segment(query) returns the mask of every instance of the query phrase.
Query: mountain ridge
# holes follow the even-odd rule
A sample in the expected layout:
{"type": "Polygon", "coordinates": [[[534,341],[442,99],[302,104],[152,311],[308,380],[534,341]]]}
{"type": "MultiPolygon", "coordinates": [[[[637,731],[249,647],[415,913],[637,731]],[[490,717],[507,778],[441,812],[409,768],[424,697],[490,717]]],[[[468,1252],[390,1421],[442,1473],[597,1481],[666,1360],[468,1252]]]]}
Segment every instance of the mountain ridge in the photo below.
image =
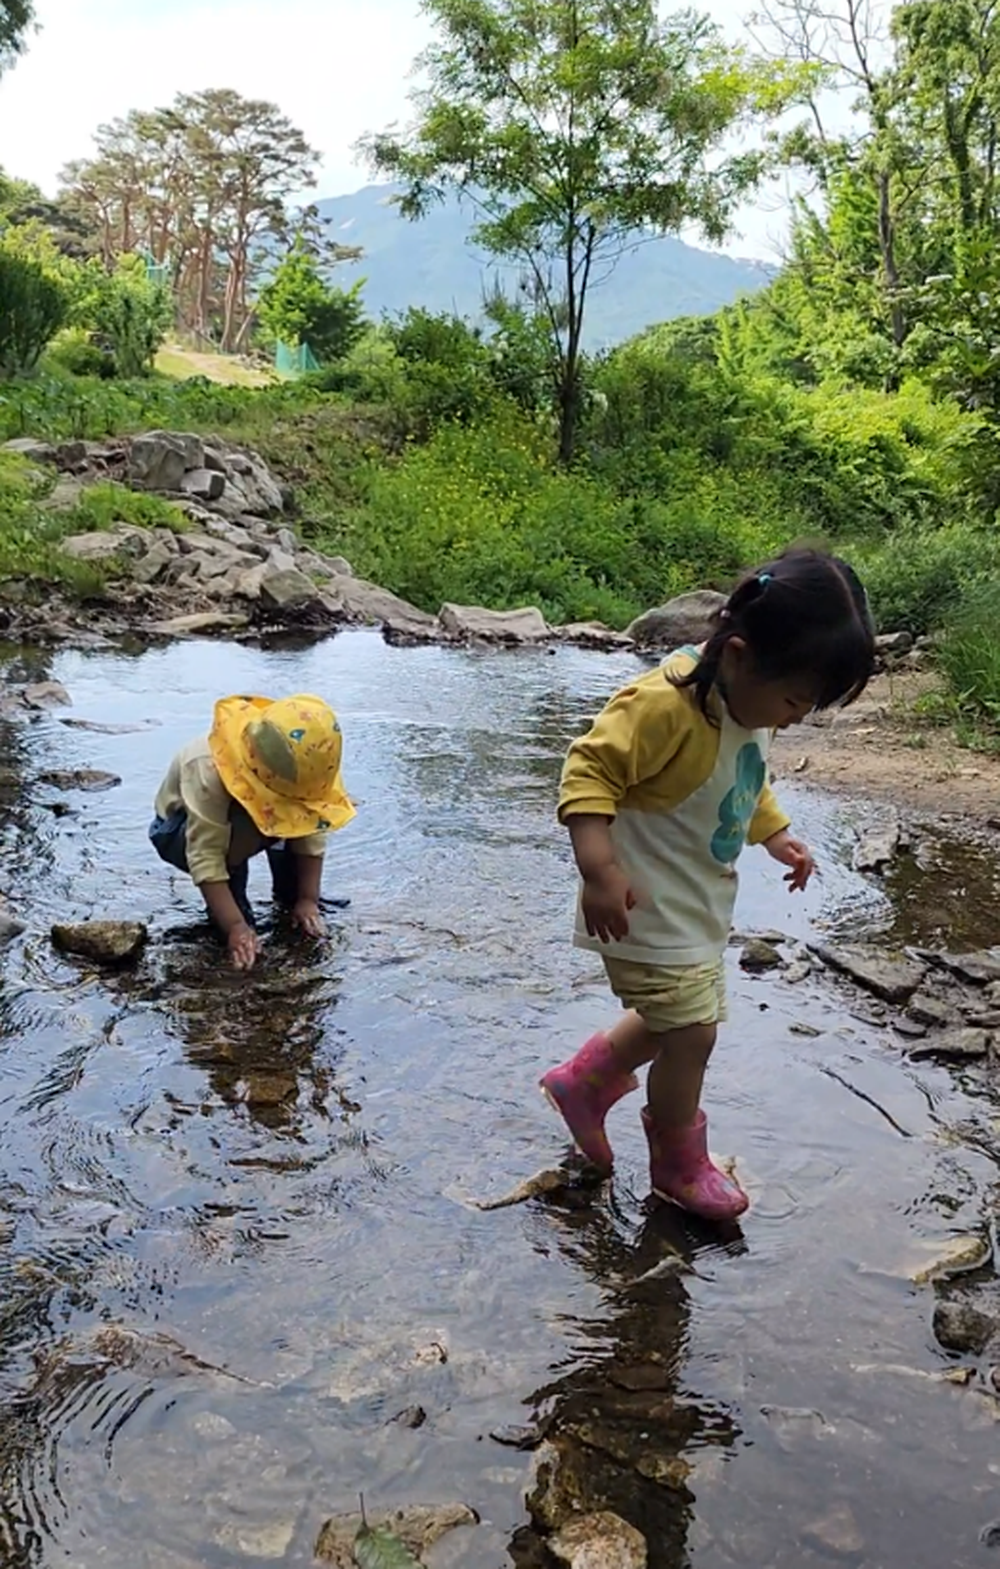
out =
{"type": "MultiPolygon", "coordinates": [[[[480,320],[484,296],[498,277],[510,291],[518,282],[513,268],[502,269],[472,247],[467,236],[474,223],[455,198],[445,201],[417,223],[402,218],[392,205],[393,186],[369,184],[348,195],[321,199],[314,204],[331,240],[363,248],[360,261],[337,264],[336,281],[348,286],[359,277],[365,278],[364,299],[369,316],[395,315],[413,306],[480,320]]],[[[637,238],[636,247],[625,252],[605,282],[593,286],[588,298],[585,340],[590,350],[610,346],[660,322],[682,316],[707,315],[767,285],[777,270],[765,264],[700,249],[672,236],[637,238]]]]}

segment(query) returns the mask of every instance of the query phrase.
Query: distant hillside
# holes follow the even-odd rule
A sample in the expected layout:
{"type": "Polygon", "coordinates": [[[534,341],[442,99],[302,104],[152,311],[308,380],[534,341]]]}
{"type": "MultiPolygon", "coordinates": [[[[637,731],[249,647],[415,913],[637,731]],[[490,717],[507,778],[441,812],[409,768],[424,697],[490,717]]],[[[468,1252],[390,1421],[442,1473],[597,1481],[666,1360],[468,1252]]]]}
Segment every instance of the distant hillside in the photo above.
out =
{"type": "MultiPolygon", "coordinates": [[[[467,238],[472,219],[455,202],[436,208],[423,221],[411,223],[401,218],[391,201],[392,187],[371,185],[351,195],[324,200],[317,204],[332,239],[364,248],[363,261],[338,268],[338,281],[346,282],[359,274],[367,279],[364,296],[368,315],[395,314],[414,304],[433,311],[450,311],[474,319],[481,315],[483,295],[497,274],[483,255],[473,250],[467,238]]],[[[709,314],[766,284],[774,273],[765,266],[692,247],[672,237],[647,242],[622,257],[610,278],[590,295],[586,335],[591,348],[617,343],[656,323],[681,316],[709,314]]],[[[514,273],[503,276],[509,290],[516,281],[514,273]]]]}

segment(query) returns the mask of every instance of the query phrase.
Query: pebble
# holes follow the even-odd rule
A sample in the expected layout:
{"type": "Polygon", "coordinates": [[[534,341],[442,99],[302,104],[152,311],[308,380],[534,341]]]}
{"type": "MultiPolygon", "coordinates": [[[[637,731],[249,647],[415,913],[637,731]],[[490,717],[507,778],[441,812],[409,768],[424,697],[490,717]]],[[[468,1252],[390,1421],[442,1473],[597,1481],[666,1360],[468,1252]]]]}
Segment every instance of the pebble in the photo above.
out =
{"type": "Polygon", "coordinates": [[[427,1412],[421,1405],[415,1405],[402,1410],[390,1419],[389,1425],[394,1425],[411,1430],[416,1430],[423,1426],[427,1420],[427,1412]]]}
{"type": "Polygon", "coordinates": [[[785,961],[772,943],[763,938],[750,938],[741,951],[739,962],[742,969],[750,973],[761,973],[774,969],[783,968],[785,961]]]}
{"type": "Polygon", "coordinates": [[[957,1301],[941,1301],[936,1304],[933,1316],[933,1332],[938,1342],[944,1349],[959,1353],[981,1354],[997,1331],[998,1323],[994,1318],[968,1303],[957,1301]]]}

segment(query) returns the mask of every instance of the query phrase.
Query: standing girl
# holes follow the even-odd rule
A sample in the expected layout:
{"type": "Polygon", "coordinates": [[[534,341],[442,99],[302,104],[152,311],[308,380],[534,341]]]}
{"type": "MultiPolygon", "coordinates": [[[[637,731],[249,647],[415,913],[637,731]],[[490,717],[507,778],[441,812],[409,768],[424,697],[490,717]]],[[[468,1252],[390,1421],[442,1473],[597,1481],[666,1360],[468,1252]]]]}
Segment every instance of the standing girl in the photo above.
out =
{"type": "Polygon", "coordinates": [[[862,584],[845,561],[816,550],[792,549],[742,581],[719,613],[714,633],[700,649],[684,649],[616,695],[586,734],[571,745],[563,774],[558,817],[569,829],[581,883],[574,943],[601,954],[611,988],[627,1012],[610,1031],[592,1036],[571,1060],[545,1073],[540,1086],[563,1117],[581,1153],[609,1173],[614,1159],[603,1126],[610,1107],[637,1085],[636,1070],[649,1062],[648,1104],[641,1114],[650,1149],[651,1184],[656,1194],[708,1219],[733,1219],[748,1207],[745,1192],[708,1158],[706,1117],[700,1107],[703,1077],[725,1011],[724,960],[737,888],[736,862],[745,842],[762,845],[784,867],[790,891],[804,889],[816,867],[809,849],[794,837],[768,783],[768,752],[774,731],[801,722],[811,711],[850,703],[862,693],[874,669],[873,628],[862,584]]]}

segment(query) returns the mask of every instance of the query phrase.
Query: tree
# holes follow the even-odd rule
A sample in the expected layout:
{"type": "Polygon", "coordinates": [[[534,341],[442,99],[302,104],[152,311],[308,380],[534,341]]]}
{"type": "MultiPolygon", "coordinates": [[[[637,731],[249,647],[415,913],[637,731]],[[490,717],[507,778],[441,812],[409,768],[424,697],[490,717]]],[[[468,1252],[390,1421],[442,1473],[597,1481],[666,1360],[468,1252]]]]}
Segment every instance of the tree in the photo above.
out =
{"type": "Polygon", "coordinates": [[[564,463],[573,458],[581,400],[581,335],[589,292],[609,275],[623,251],[649,237],[693,224],[713,242],[725,236],[737,201],[755,187],[766,169],[762,151],[724,152],[732,132],[755,115],[776,112],[786,102],[787,72],[760,66],[723,44],[715,26],[687,11],[661,22],[654,0],[424,0],[438,37],[419,63],[429,84],[414,94],[417,121],[407,135],[391,130],[367,137],[361,145],[375,171],[403,184],[399,205],[404,217],[418,218],[450,189],[470,204],[477,220],[473,238],[499,259],[518,268],[548,326],[552,383],[559,424],[559,454],[564,463]]]}
{"type": "Polygon", "coordinates": [[[331,287],[321,274],[318,262],[298,244],[287,255],[260,293],[257,306],[257,317],[264,330],[277,341],[293,346],[306,344],[320,363],[334,363],[344,358],[364,334],[366,324],[360,295],[365,280],[359,279],[348,291],[331,287]]]}
{"type": "Polygon", "coordinates": [[[167,288],[148,277],[146,265],[139,256],[121,257],[113,273],[94,263],[87,270],[88,283],[74,311],[75,322],[97,338],[113,358],[115,374],[130,379],[148,374],[172,321],[172,306],[167,288]]]}
{"type": "Polygon", "coordinates": [[[43,350],[63,323],[67,313],[67,298],[60,284],[36,261],[8,247],[5,242],[0,242],[0,378],[10,378],[33,370],[43,350]]]}
{"type": "Polygon", "coordinates": [[[10,65],[25,49],[27,35],[35,26],[35,13],[34,0],[0,0],[0,72],[10,65]]]}
{"type": "Polygon", "coordinates": [[[134,112],[98,129],[96,157],[69,165],[62,177],[64,197],[98,229],[104,265],[111,271],[120,255],[141,251],[169,276],[181,325],[231,351],[238,349],[251,325],[250,295],[262,255],[289,244],[297,223],[288,203],[300,190],[314,185],[318,155],[277,106],[222,89],[179,95],[170,108],[134,112]]]}

